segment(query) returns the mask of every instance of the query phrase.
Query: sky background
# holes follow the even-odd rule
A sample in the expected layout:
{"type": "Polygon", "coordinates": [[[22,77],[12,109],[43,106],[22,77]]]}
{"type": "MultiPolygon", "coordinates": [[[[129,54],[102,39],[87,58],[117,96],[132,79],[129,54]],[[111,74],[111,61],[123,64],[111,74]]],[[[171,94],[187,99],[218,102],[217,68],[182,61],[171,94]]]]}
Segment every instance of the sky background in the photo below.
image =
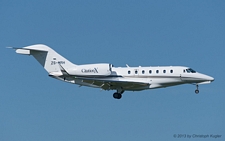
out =
{"type": "MultiPolygon", "coordinates": [[[[105,0],[100,1],[84,0],[51,1],[41,0],[37,1],[27,0],[18,1],[8,0],[0,0],[0,54],[1,66],[0,72],[1,76],[0,85],[0,141],[47,141],[51,140],[58,141],[85,141],[89,140],[96,141],[106,141],[124,140],[135,141],[140,140],[144,141],[155,140],[175,140],[174,134],[183,134],[190,135],[197,134],[204,135],[217,134],[223,136],[217,140],[225,140],[225,92],[224,88],[225,68],[225,1],[221,0],[183,1],[155,1],[115,0],[111,1],[105,0]],[[33,57],[15,54],[14,50],[7,49],[4,47],[22,47],[39,43],[46,44],[71,61],[76,64],[103,63],[111,63],[115,66],[140,66],[174,66],[179,65],[191,67],[197,71],[214,77],[215,81],[209,85],[200,85],[200,94],[196,95],[193,91],[197,88],[193,85],[184,85],[166,88],[136,92],[125,92],[121,100],[116,100],[112,97],[113,91],[103,91],[97,89],[69,84],[50,78],[47,73],[33,57]]],[[[207,138],[203,140],[212,140],[212,138],[207,138]]]]}

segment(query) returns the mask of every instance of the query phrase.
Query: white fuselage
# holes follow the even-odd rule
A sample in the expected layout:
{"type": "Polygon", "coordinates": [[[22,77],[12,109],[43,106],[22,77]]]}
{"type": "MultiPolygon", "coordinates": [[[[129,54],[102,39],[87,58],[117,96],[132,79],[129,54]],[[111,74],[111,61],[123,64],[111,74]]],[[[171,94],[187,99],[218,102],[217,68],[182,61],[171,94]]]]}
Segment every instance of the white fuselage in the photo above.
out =
{"type": "Polygon", "coordinates": [[[111,69],[117,73],[115,74],[122,76],[122,79],[132,79],[133,81],[137,81],[147,83],[151,85],[147,88],[156,88],[172,86],[181,84],[190,83],[197,83],[210,82],[214,80],[215,79],[211,77],[200,73],[187,71],[189,69],[188,67],[174,66],[168,66],[163,67],[136,67],[116,68],[111,69]]]}
{"type": "MultiPolygon", "coordinates": [[[[183,84],[193,84],[208,83],[214,80],[212,77],[196,72],[191,69],[187,67],[177,66],[165,66],[161,67],[162,66],[158,67],[112,67],[112,74],[106,77],[101,77],[97,79],[103,81],[105,81],[128,82],[132,82],[150,84],[148,85],[131,85],[125,86],[121,89],[128,91],[136,91],[140,90],[149,89],[159,88],[166,87],[183,84]]],[[[81,85],[85,85],[85,81],[77,81],[76,85],[77,84],[81,85]]],[[[90,85],[88,82],[86,86],[97,87],[94,83],[90,85]]],[[[113,87],[108,87],[107,89],[117,89],[119,88],[113,87]]],[[[92,80],[96,79],[94,76],[92,80]]]]}

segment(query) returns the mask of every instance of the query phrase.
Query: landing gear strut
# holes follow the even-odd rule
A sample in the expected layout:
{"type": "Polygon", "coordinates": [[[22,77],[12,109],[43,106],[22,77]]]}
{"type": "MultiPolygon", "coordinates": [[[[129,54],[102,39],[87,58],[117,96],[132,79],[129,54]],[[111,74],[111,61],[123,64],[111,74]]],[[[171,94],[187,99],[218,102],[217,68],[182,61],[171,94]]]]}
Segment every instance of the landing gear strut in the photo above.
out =
{"type": "Polygon", "coordinates": [[[195,92],[197,95],[199,93],[198,86],[199,85],[196,85],[197,89],[196,88],[195,92]]]}
{"type": "Polygon", "coordinates": [[[115,99],[121,99],[122,97],[122,93],[123,95],[124,90],[120,89],[117,89],[117,92],[114,93],[113,96],[115,99]]]}

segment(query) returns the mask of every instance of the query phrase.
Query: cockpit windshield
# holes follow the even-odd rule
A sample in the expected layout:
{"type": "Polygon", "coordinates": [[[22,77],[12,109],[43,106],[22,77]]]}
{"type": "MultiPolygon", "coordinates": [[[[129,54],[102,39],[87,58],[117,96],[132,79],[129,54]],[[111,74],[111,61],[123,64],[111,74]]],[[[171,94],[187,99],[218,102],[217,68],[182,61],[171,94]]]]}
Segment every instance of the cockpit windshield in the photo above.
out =
{"type": "Polygon", "coordinates": [[[189,68],[185,70],[187,71],[185,72],[190,73],[196,73],[196,71],[190,68],[189,68]]]}

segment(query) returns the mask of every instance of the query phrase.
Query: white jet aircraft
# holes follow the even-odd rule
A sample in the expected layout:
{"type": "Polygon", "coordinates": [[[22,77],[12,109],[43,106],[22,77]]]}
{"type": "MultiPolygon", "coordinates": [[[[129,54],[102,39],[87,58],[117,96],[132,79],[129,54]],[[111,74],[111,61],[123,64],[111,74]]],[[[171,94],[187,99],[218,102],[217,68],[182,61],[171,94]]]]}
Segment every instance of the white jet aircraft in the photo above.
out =
{"type": "Polygon", "coordinates": [[[100,88],[104,90],[117,90],[112,96],[116,99],[120,99],[125,91],[139,91],[148,89],[152,89],[161,88],[178,85],[185,84],[194,84],[197,88],[194,93],[199,94],[198,85],[201,84],[206,84],[214,81],[214,78],[204,74],[199,73],[188,67],[178,66],[149,67],[129,67],[127,64],[127,67],[115,67],[111,64],[105,63],[92,64],[78,65],[72,63],[60,55],[48,46],[40,44],[19,48],[14,48],[18,54],[31,55],[43,66],[48,73],[50,77],[52,77],[63,81],[82,86],[87,86],[96,88],[100,88]]]}

